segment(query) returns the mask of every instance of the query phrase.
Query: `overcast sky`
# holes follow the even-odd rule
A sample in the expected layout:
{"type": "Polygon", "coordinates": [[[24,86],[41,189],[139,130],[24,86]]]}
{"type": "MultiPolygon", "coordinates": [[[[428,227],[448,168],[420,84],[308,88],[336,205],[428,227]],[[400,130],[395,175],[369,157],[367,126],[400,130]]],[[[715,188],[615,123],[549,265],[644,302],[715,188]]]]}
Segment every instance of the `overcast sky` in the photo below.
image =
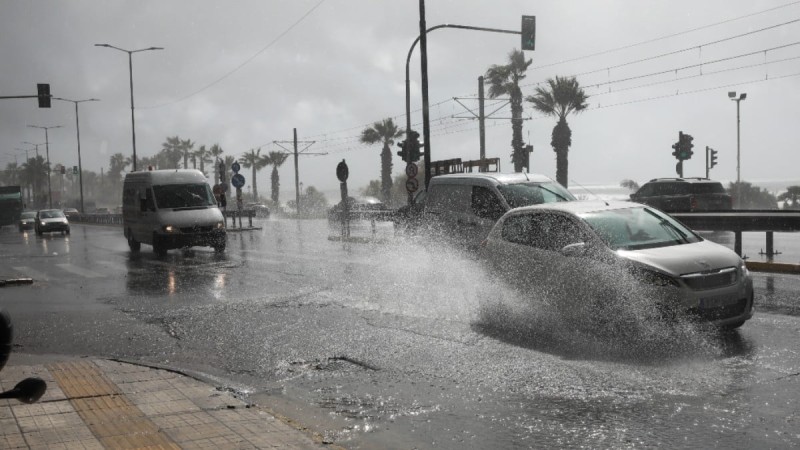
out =
{"type": "MultiPolygon", "coordinates": [[[[404,127],[404,70],[407,53],[420,28],[417,0],[99,1],[0,0],[0,96],[34,95],[36,82],[50,83],[52,95],[74,99],[100,98],[79,108],[83,168],[100,172],[113,153],[132,154],[127,53],[93,45],[100,42],[131,50],[157,46],[165,49],[133,54],[133,68],[137,156],[152,156],[170,135],[193,140],[197,146],[219,144],[228,155],[239,156],[250,149],[283,150],[272,141],[291,141],[294,127],[300,141],[315,141],[305,152],[328,155],[300,157],[300,181],[323,190],[333,202],[338,194],[335,165],[344,158],[350,166],[350,190],[357,189],[380,177],[380,145],[364,146],[357,141],[365,126],[389,116],[404,127]]],[[[728,91],[748,93],[741,105],[741,178],[748,181],[776,179],[800,181],[800,1],[776,0],[525,1],[521,0],[427,0],[427,26],[448,23],[519,31],[522,14],[537,16],[537,50],[525,53],[533,61],[522,87],[526,96],[549,77],[575,75],[590,97],[587,111],[568,118],[573,142],[569,155],[569,178],[577,183],[615,185],[627,177],[641,183],[653,177],[676,176],[671,147],[681,130],[694,136],[695,156],[685,163],[685,176],[705,176],[704,146],[719,150],[719,163],[710,176],[723,181],[736,180],[736,104],[728,99],[728,91]]],[[[491,64],[504,64],[511,49],[520,48],[520,36],[443,28],[427,35],[433,159],[479,157],[478,124],[454,98],[477,109],[478,78],[491,64]]],[[[35,99],[0,100],[0,165],[24,156],[22,141],[44,142],[44,131],[26,126],[64,126],[49,132],[51,162],[77,165],[74,104],[54,101],[52,109],[38,109],[35,99]]],[[[555,177],[555,155],[549,143],[555,119],[537,114],[526,101],[523,137],[534,146],[531,171],[555,177]]],[[[509,110],[506,106],[487,121],[487,155],[500,157],[503,171],[511,171],[509,110]]],[[[415,51],[411,64],[413,127],[421,131],[419,51],[415,51]]],[[[294,169],[291,157],[280,169],[283,202],[294,198],[294,169]]],[[[270,169],[264,169],[258,179],[261,195],[268,196],[270,169]]],[[[394,157],[394,174],[403,173],[404,162],[394,157]]],[[[487,112],[494,111],[495,100],[487,100],[487,112]]]]}

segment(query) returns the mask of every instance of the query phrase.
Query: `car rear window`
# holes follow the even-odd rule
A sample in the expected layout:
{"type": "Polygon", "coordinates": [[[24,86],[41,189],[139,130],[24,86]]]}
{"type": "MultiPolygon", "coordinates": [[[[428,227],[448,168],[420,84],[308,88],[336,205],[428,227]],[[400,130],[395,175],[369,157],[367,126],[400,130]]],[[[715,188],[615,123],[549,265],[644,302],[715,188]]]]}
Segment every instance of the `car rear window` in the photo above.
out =
{"type": "Polygon", "coordinates": [[[496,187],[504,197],[511,208],[526,206],[544,203],[550,203],[576,200],[575,197],[558,183],[513,183],[515,184],[500,185],[496,187]]]}
{"type": "Polygon", "coordinates": [[[727,193],[721,183],[696,183],[691,185],[691,189],[692,193],[697,194],[722,194],[727,193]]]}
{"type": "Polygon", "coordinates": [[[653,191],[651,195],[655,196],[664,195],[683,195],[690,194],[690,186],[688,183],[680,182],[664,182],[660,183],[655,183],[653,186],[653,191]]]}

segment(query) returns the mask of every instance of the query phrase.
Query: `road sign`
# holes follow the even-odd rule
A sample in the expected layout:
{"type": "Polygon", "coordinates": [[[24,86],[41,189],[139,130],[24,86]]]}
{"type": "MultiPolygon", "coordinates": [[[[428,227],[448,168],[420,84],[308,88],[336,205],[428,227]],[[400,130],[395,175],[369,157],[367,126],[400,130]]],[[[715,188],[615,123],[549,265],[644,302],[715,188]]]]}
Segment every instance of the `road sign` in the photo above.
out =
{"type": "Polygon", "coordinates": [[[240,169],[240,164],[236,161],[234,161],[231,166],[231,170],[235,173],[238,173],[240,169]]]}
{"type": "Polygon", "coordinates": [[[237,173],[233,175],[231,179],[231,183],[235,188],[239,189],[245,185],[245,180],[244,176],[238,173],[237,173]]]}
{"type": "Polygon", "coordinates": [[[418,179],[414,178],[409,178],[406,182],[406,188],[409,193],[412,193],[416,191],[419,187],[419,183],[418,179]]]}
{"type": "Polygon", "coordinates": [[[343,161],[341,162],[337,165],[336,172],[337,177],[340,182],[345,182],[349,176],[349,170],[345,160],[341,160],[343,161]]]}
{"type": "Polygon", "coordinates": [[[408,163],[405,170],[406,175],[410,178],[414,178],[417,176],[418,172],[418,167],[416,164],[412,163],[408,163]]]}

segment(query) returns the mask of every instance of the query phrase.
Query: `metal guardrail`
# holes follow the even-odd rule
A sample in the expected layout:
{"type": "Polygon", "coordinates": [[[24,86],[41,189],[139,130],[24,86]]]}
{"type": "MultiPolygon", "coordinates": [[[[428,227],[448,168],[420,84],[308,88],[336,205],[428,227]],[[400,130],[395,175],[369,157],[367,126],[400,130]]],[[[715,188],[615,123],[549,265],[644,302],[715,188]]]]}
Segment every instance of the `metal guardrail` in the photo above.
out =
{"type": "Polygon", "coordinates": [[[88,223],[122,225],[122,214],[80,214],[76,219],[75,216],[68,218],[69,221],[74,222],[88,223]]]}
{"type": "Polygon", "coordinates": [[[774,232],[800,232],[800,211],[768,210],[734,210],[732,211],[716,212],[670,213],[670,215],[680,221],[691,229],[705,231],[727,231],[734,232],[734,250],[737,254],[742,255],[742,232],[766,232],[766,254],[770,259],[775,255],[774,248],[774,232]]]}

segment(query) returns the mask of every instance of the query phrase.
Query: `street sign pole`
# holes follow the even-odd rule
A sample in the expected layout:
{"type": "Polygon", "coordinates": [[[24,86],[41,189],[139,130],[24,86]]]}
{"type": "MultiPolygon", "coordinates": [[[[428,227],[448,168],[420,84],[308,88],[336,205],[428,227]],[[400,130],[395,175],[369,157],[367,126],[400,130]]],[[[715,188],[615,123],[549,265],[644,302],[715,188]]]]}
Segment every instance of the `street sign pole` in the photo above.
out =
{"type": "Polygon", "coordinates": [[[350,237],[350,220],[348,196],[347,178],[349,177],[349,169],[344,159],[337,165],[336,172],[337,178],[339,179],[340,183],[342,211],[342,226],[341,233],[343,240],[350,237]]]}

